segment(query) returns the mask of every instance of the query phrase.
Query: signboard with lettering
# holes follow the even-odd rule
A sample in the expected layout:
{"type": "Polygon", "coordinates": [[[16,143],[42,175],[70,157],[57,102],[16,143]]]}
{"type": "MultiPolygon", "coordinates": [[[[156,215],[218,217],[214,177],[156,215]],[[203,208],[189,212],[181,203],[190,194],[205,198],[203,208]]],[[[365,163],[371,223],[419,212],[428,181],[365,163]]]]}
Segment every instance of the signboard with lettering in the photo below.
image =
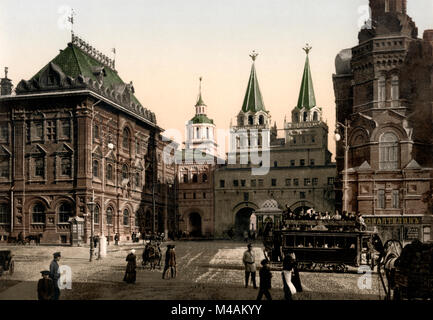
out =
{"type": "Polygon", "coordinates": [[[405,227],[404,230],[404,236],[405,240],[412,240],[419,239],[420,232],[420,228],[418,227],[405,227]]]}
{"type": "Polygon", "coordinates": [[[363,219],[367,225],[415,225],[422,224],[422,217],[367,217],[363,219]]]}

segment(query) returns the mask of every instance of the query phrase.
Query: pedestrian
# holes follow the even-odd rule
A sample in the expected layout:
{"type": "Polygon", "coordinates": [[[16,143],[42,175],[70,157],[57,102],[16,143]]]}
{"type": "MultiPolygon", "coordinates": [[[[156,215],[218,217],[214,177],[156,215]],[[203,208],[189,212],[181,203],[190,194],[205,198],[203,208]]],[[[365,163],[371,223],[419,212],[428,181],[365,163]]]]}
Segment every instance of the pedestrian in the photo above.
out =
{"type": "Polygon", "coordinates": [[[59,262],[61,257],[61,253],[56,251],[53,255],[53,259],[50,265],[49,273],[51,274],[49,276],[53,282],[54,288],[54,295],[52,300],[59,300],[60,296],[60,290],[59,285],[60,273],[59,266],[58,262],[59,262]]]}
{"type": "Polygon", "coordinates": [[[127,264],[125,275],[123,281],[124,281],[130,284],[135,283],[136,279],[136,260],[135,251],[136,250],[132,249],[126,258],[127,264]]]}
{"type": "Polygon", "coordinates": [[[162,275],[162,279],[165,279],[165,274],[170,267],[169,265],[170,257],[170,253],[171,245],[167,245],[167,247],[165,255],[165,263],[163,273],[162,275]]]}
{"type": "Polygon", "coordinates": [[[94,236],[93,239],[94,244],[94,248],[96,248],[98,244],[99,240],[99,237],[98,236],[94,236]]]}
{"type": "Polygon", "coordinates": [[[20,244],[25,245],[23,233],[21,231],[18,235],[18,244],[20,244]]]}
{"type": "Polygon", "coordinates": [[[270,295],[269,289],[271,289],[271,282],[272,274],[270,269],[268,266],[268,260],[265,259],[260,262],[262,266],[259,273],[260,277],[260,285],[259,292],[257,298],[257,300],[261,300],[264,294],[267,299],[268,300],[272,300],[271,293],[270,295]]]}
{"type": "Polygon", "coordinates": [[[255,256],[253,251],[252,250],[252,244],[248,244],[247,248],[249,248],[244,252],[242,261],[245,267],[245,288],[249,287],[248,286],[249,280],[250,274],[253,285],[254,289],[257,289],[256,282],[256,273],[255,256]]]}
{"type": "Polygon", "coordinates": [[[136,235],[136,234],[134,231],[131,236],[132,242],[135,243],[136,235]]]}
{"type": "Polygon", "coordinates": [[[118,246],[119,244],[120,237],[118,233],[116,233],[114,238],[115,242],[115,245],[118,246]]]}
{"type": "Polygon", "coordinates": [[[169,263],[171,274],[171,278],[175,278],[177,275],[176,255],[175,252],[175,245],[172,245],[170,250],[169,253],[169,263]]]}
{"type": "Polygon", "coordinates": [[[243,233],[244,240],[247,244],[248,240],[248,232],[245,230],[243,233]]]}
{"type": "Polygon", "coordinates": [[[38,281],[37,292],[38,290],[38,300],[53,300],[55,292],[55,289],[54,284],[52,279],[50,279],[50,271],[41,271],[42,277],[43,278],[38,281]]]}

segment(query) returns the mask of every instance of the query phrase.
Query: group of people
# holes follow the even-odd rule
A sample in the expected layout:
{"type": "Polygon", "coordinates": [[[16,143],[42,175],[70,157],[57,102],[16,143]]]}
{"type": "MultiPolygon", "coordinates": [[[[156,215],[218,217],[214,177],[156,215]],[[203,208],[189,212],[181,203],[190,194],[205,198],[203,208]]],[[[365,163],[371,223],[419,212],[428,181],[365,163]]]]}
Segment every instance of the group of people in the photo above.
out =
{"type": "MultiPolygon", "coordinates": [[[[170,243],[167,247],[165,254],[165,262],[164,269],[162,275],[162,279],[166,279],[166,274],[168,270],[170,270],[171,278],[175,278],[177,274],[176,262],[176,258],[175,245],[170,245],[170,243]]],[[[132,284],[136,282],[136,277],[137,259],[135,253],[135,249],[132,249],[126,258],[127,264],[125,273],[123,281],[127,283],[132,284]]]]}
{"type": "Polygon", "coordinates": [[[284,215],[284,220],[323,220],[346,221],[356,221],[358,215],[354,213],[349,213],[345,211],[340,215],[338,209],[333,215],[328,212],[316,212],[311,209],[307,211],[300,211],[295,213],[289,210],[284,215]]]}
{"type": "MultiPolygon", "coordinates": [[[[245,267],[245,288],[248,288],[250,276],[254,289],[260,289],[258,292],[257,300],[261,300],[264,295],[268,300],[272,300],[272,297],[269,291],[271,288],[272,273],[267,258],[261,261],[262,266],[259,272],[260,282],[258,288],[256,284],[256,269],[257,271],[254,252],[252,248],[252,244],[248,244],[247,249],[244,253],[242,261],[245,267]]],[[[283,263],[283,271],[281,272],[284,288],[284,296],[286,300],[292,300],[293,294],[302,291],[302,287],[297,266],[296,258],[294,252],[289,252],[284,256],[283,263]]]]}
{"type": "Polygon", "coordinates": [[[38,300],[59,300],[60,296],[59,280],[60,278],[60,268],[58,263],[61,257],[61,252],[57,252],[53,254],[53,259],[48,270],[41,271],[42,277],[38,282],[37,290],[38,294],[38,300]]]}

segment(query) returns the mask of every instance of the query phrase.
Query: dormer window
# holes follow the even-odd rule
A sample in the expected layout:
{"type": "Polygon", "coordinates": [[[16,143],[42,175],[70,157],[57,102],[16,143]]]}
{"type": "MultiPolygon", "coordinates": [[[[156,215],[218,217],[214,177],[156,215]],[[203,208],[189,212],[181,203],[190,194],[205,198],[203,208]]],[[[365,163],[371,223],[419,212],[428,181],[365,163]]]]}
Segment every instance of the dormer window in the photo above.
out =
{"type": "Polygon", "coordinates": [[[253,116],[249,115],[251,116],[248,116],[248,123],[249,125],[253,125],[254,123],[253,116]]]}

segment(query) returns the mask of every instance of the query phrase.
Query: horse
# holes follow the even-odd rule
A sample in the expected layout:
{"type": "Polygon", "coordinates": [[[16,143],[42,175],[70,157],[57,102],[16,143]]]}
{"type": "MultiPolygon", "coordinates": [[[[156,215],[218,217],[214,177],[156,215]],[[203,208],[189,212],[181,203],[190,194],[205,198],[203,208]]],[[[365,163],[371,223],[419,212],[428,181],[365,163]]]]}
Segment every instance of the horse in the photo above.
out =
{"type": "Polygon", "coordinates": [[[161,259],[162,257],[161,250],[158,243],[153,245],[151,242],[147,243],[143,252],[142,259],[142,264],[144,268],[149,262],[150,265],[150,269],[154,271],[156,266],[161,267],[161,259]]]}

